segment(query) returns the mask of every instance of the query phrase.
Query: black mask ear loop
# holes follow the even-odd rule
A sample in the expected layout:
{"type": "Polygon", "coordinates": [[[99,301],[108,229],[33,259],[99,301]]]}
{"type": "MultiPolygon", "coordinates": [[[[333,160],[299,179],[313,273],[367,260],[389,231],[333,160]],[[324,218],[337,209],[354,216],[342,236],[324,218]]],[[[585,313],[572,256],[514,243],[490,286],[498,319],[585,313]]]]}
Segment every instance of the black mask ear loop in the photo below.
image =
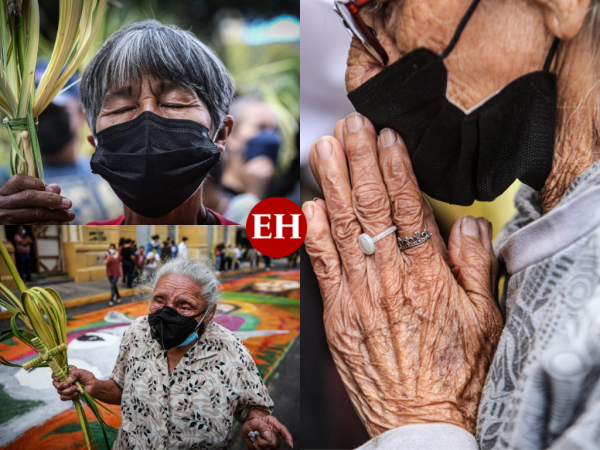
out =
{"type": "Polygon", "coordinates": [[[548,72],[550,68],[553,59],[556,53],[560,40],[559,38],[555,37],[551,47],[546,58],[543,69],[544,72],[548,72]]]}
{"type": "MultiPolygon", "coordinates": [[[[449,55],[456,45],[463,31],[480,1],[481,0],[473,0],[473,1],[464,15],[461,20],[450,42],[440,56],[442,60],[446,58],[449,55]]],[[[548,72],[560,42],[560,39],[556,37],[549,51],[544,64],[543,71],[548,72]]]]}
{"type": "Polygon", "coordinates": [[[450,42],[440,56],[442,60],[446,58],[454,48],[458,41],[463,31],[480,1],[481,0],[473,0],[473,1],[464,15],[461,20],[450,42]]]}

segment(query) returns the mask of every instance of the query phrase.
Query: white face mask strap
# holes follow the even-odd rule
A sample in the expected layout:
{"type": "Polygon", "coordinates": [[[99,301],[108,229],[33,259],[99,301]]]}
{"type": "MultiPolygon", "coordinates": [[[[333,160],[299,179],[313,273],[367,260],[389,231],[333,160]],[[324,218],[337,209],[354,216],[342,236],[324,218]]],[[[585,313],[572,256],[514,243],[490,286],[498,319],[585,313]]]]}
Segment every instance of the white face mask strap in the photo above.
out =
{"type": "Polygon", "coordinates": [[[198,332],[197,331],[202,324],[205,317],[209,310],[212,306],[207,308],[202,318],[198,323],[197,327],[195,328],[194,332],[198,332]]]}
{"type": "Polygon", "coordinates": [[[221,127],[219,127],[216,131],[213,138],[210,139],[216,144],[216,141],[219,133],[221,129],[221,127]]]}

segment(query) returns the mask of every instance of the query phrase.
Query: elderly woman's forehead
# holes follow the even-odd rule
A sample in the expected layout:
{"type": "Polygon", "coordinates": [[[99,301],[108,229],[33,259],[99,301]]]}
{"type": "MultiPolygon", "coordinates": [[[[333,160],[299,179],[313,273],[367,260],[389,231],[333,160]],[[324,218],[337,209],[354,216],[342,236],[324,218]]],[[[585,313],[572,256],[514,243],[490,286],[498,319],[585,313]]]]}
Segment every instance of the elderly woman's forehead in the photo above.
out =
{"type": "Polygon", "coordinates": [[[138,95],[143,86],[147,86],[156,95],[172,92],[178,92],[192,95],[200,100],[197,95],[197,94],[191,87],[182,85],[169,78],[159,78],[149,75],[136,79],[122,80],[109,86],[106,92],[105,99],[115,96],[125,97],[138,95]]]}
{"type": "Polygon", "coordinates": [[[154,292],[154,294],[161,293],[161,294],[166,293],[168,294],[173,293],[177,294],[188,293],[193,295],[196,297],[200,297],[204,287],[194,280],[184,275],[174,274],[167,274],[158,279],[154,292]]]}

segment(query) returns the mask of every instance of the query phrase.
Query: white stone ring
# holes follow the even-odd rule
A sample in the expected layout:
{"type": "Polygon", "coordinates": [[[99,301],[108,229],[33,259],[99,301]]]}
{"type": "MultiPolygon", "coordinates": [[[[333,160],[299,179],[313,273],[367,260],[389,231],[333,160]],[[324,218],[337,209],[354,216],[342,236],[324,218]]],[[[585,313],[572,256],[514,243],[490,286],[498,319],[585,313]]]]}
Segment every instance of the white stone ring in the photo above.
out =
{"type": "Polygon", "coordinates": [[[397,230],[397,226],[393,226],[373,237],[370,236],[366,233],[361,234],[358,239],[359,246],[366,255],[370,255],[374,253],[375,249],[375,243],[387,236],[393,233],[397,230]]]}
{"type": "Polygon", "coordinates": [[[251,440],[254,447],[256,446],[256,438],[261,435],[260,434],[258,431],[250,431],[248,434],[248,435],[251,440]]]}

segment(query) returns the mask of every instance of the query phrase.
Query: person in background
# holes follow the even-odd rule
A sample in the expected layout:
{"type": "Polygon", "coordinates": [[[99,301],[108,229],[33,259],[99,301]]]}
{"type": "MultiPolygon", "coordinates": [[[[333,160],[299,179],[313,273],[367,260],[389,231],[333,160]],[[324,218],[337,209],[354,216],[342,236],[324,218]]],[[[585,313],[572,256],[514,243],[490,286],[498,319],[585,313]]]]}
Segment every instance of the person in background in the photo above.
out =
{"type": "Polygon", "coordinates": [[[136,261],[135,266],[136,278],[140,277],[144,269],[146,257],[145,249],[144,246],[140,246],[136,253],[136,261]]]}
{"type": "MultiPolygon", "coordinates": [[[[105,180],[91,173],[90,158],[81,154],[83,143],[78,138],[80,129],[85,126],[85,118],[78,100],[78,76],[74,75],[67,83],[71,87],[57,95],[39,117],[38,136],[44,171],[45,183],[65,197],[65,208],[74,219],[70,224],[84,224],[96,220],[105,220],[123,213],[122,203],[105,180]]],[[[47,62],[38,62],[35,73],[35,81],[37,86],[47,66],[47,62]]],[[[6,168],[0,171],[0,186],[4,185],[10,177],[10,170],[6,168]]]]}
{"type": "Polygon", "coordinates": [[[27,235],[24,226],[19,226],[15,234],[13,239],[15,247],[15,254],[18,272],[22,279],[26,279],[26,281],[31,281],[31,244],[33,244],[32,238],[27,235]]]}
{"type": "Polygon", "coordinates": [[[171,240],[169,250],[170,254],[170,258],[176,258],[178,255],[178,247],[175,241],[176,240],[171,240]]]}
{"type": "Polygon", "coordinates": [[[132,239],[127,238],[121,250],[122,266],[124,279],[128,288],[133,288],[133,277],[135,265],[135,252],[132,246],[132,239]]]}
{"type": "Polygon", "coordinates": [[[221,270],[222,253],[221,248],[221,244],[216,245],[214,250],[215,260],[215,267],[217,272],[220,272],[221,270]]]}
{"type": "Polygon", "coordinates": [[[240,264],[242,257],[242,251],[241,246],[239,243],[234,249],[235,254],[234,263],[234,267],[235,269],[239,269],[240,268],[240,264]]]}
{"type": "Polygon", "coordinates": [[[250,262],[250,266],[252,270],[253,269],[257,267],[257,265],[258,253],[256,249],[252,247],[250,247],[247,252],[247,257],[250,262]]]}
{"type": "Polygon", "coordinates": [[[266,255],[262,255],[263,260],[265,265],[265,270],[269,271],[270,269],[271,271],[271,257],[266,255]]]}
{"type": "Polygon", "coordinates": [[[159,262],[160,264],[161,258],[160,253],[158,253],[158,250],[154,247],[147,253],[146,258],[146,270],[150,275],[157,269],[159,262]]]}
{"type": "Polygon", "coordinates": [[[121,297],[118,288],[118,283],[121,273],[121,269],[119,261],[119,256],[115,244],[111,243],[109,247],[108,252],[104,255],[104,259],[106,267],[106,274],[111,286],[111,297],[108,306],[114,306],[114,302],[121,304],[121,297]]]}
{"type": "Polygon", "coordinates": [[[170,249],[172,244],[172,239],[169,237],[167,237],[166,241],[163,241],[162,246],[161,255],[161,259],[165,262],[171,258],[171,253],[170,249]]]}
{"type": "Polygon", "coordinates": [[[271,107],[264,101],[255,97],[242,97],[235,100],[231,106],[230,112],[236,120],[236,124],[228,141],[227,151],[224,155],[223,169],[221,181],[225,195],[230,198],[224,214],[231,214],[236,217],[236,221],[243,224],[252,208],[261,200],[267,197],[270,183],[273,178],[277,164],[279,149],[283,143],[283,139],[280,133],[278,119],[271,107]]]}
{"type": "Polygon", "coordinates": [[[235,257],[235,252],[231,243],[225,249],[224,269],[227,271],[232,270],[233,266],[233,262],[235,257]]]}
{"type": "Polygon", "coordinates": [[[184,236],[178,247],[178,253],[179,257],[183,258],[187,258],[188,256],[187,243],[188,238],[184,236]]]}
{"type": "MultiPolygon", "coordinates": [[[[122,257],[121,252],[122,254],[122,249],[125,243],[126,238],[121,237],[119,240],[118,247],[117,251],[119,256],[119,260],[122,261],[122,257]]],[[[125,285],[126,283],[125,276],[122,270],[121,272],[121,279],[123,284],[125,285]]]]}
{"type": "Polygon", "coordinates": [[[155,235],[153,236],[152,237],[152,241],[148,245],[148,251],[150,251],[154,249],[156,249],[160,257],[161,253],[160,239],[159,235],[155,235]]]}

